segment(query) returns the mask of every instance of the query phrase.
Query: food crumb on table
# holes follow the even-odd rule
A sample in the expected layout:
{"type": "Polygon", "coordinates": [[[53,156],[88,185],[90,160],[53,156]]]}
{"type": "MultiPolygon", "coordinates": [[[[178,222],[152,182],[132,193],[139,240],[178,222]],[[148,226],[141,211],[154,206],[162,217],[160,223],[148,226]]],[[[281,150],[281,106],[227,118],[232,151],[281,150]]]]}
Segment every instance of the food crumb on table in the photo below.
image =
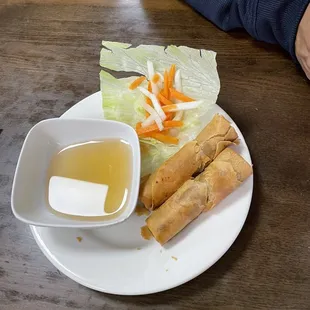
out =
{"type": "Polygon", "coordinates": [[[178,258],[174,256],[172,256],[170,257],[176,261],[178,260],[178,258]]]}
{"type": "Polygon", "coordinates": [[[75,238],[79,241],[77,242],[81,242],[83,239],[83,238],[79,236],[75,238]]]}

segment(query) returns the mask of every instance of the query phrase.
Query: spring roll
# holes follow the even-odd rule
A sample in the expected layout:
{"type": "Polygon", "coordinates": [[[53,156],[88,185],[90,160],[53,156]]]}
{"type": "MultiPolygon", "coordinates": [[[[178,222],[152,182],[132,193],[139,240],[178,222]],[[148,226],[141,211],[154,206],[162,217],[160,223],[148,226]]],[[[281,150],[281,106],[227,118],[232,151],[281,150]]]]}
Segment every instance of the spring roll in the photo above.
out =
{"type": "Polygon", "coordinates": [[[217,158],[199,175],[195,178],[187,181],[161,206],[156,210],[147,218],[146,222],[149,229],[157,241],[162,245],[166,243],[203,212],[211,209],[232,192],[245,180],[252,174],[252,168],[242,157],[232,150],[227,148],[217,156],[217,158]]]}
{"type": "Polygon", "coordinates": [[[238,137],[235,130],[223,116],[216,114],[208,125],[202,131],[195,140],[187,143],[174,155],[164,163],[141,185],[139,198],[148,210],[154,210],[167,200],[171,195],[177,191],[183,183],[191,178],[195,174],[201,171],[222,151],[229,145],[235,142],[238,137]]]}

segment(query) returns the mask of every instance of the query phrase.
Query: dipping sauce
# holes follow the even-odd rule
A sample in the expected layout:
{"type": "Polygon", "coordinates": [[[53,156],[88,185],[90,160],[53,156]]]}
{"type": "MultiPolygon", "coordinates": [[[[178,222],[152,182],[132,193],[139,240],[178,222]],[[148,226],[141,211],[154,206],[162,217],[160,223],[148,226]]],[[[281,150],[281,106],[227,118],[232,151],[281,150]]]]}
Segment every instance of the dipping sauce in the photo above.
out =
{"type": "Polygon", "coordinates": [[[131,169],[132,153],[130,145],[124,141],[113,139],[114,140],[97,141],[93,141],[71,145],[63,149],[52,158],[48,171],[48,199],[50,207],[58,212],[68,215],[79,216],[108,216],[119,212],[126,204],[131,183],[131,177],[132,173],[131,169]]]}

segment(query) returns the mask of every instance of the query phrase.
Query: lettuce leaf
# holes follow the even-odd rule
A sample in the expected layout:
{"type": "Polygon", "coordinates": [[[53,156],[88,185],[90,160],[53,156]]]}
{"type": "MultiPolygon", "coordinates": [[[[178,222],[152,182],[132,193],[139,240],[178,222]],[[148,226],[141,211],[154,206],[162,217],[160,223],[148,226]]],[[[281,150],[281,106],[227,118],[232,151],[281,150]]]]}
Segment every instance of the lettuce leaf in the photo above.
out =
{"type": "MultiPolygon", "coordinates": [[[[184,113],[184,125],[178,137],[180,140],[179,146],[173,146],[167,145],[150,138],[140,140],[141,144],[142,166],[141,175],[143,176],[152,172],[163,162],[175,153],[187,142],[195,138],[205,124],[201,122],[217,99],[220,88],[220,84],[215,57],[217,56],[215,52],[190,48],[185,46],[172,46],[141,45],[133,49],[130,44],[117,42],[103,41],[102,43],[103,47],[100,55],[100,63],[101,67],[115,71],[128,72],[135,72],[143,75],[147,75],[147,60],[153,61],[155,71],[162,73],[173,64],[181,70],[182,78],[182,86],[185,94],[198,100],[203,100],[203,104],[196,109],[184,113]]],[[[145,118],[143,109],[141,105],[144,99],[143,95],[138,90],[130,91],[127,86],[138,76],[118,79],[102,69],[100,73],[100,81],[104,114],[105,118],[124,122],[134,127],[137,122],[141,121],[145,118]]]]}
{"type": "Polygon", "coordinates": [[[137,78],[137,76],[127,78],[117,79],[110,74],[102,70],[100,73],[101,89],[102,94],[104,115],[106,119],[118,120],[126,123],[134,127],[137,122],[141,121],[144,117],[144,111],[142,107],[142,103],[144,99],[143,95],[137,90],[133,91],[129,91],[128,87],[133,80],[137,78]]]}

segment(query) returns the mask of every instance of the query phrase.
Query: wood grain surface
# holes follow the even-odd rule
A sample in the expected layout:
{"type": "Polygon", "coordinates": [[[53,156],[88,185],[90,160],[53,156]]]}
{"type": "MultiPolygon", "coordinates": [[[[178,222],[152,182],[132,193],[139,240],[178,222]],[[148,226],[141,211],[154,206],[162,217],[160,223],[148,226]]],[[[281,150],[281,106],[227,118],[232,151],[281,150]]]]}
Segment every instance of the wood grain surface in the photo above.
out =
{"type": "Polygon", "coordinates": [[[309,84],[302,73],[280,48],[252,40],[246,33],[239,31],[228,34],[221,31],[183,3],[175,0],[156,1],[120,0],[47,0],[0,0],[0,309],[143,309],[147,307],[153,309],[310,309],[310,91],[309,84]],[[10,206],[10,195],[13,176],[20,150],[26,134],[33,125],[46,118],[59,116],[78,101],[99,89],[99,57],[101,39],[130,42],[134,44],[174,44],[214,50],[218,52],[218,67],[222,85],[218,104],[228,112],[242,130],[253,157],[255,186],[253,200],[248,218],[241,233],[231,248],[214,266],[194,280],[177,288],[159,294],[136,297],[114,296],[93,291],[74,282],[57,271],[39,250],[27,226],[14,218],[10,206]]]}

